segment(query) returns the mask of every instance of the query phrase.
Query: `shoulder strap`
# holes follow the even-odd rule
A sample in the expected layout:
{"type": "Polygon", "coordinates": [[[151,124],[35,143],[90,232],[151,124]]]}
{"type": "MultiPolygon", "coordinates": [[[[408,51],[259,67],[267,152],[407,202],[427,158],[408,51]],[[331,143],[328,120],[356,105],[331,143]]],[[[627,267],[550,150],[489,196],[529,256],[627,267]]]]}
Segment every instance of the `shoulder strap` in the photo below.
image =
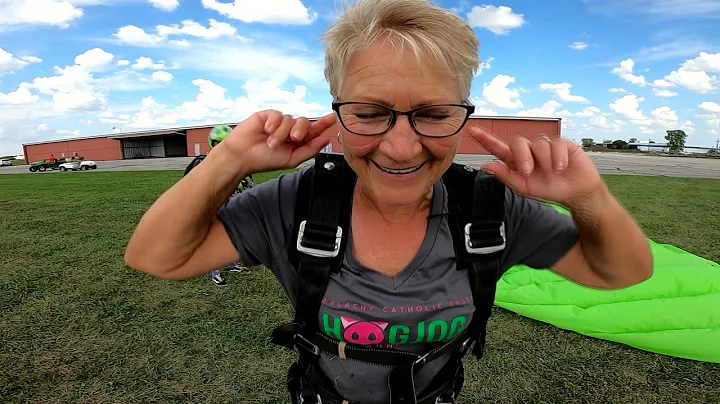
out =
{"type": "Polygon", "coordinates": [[[201,154],[194,158],[189,164],[184,171],[183,176],[186,176],[189,172],[203,161],[206,156],[205,154],[201,154]]]}
{"type": "Polygon", "coordinates": [[[505,231],[505,185],[487,172],[470,167],[454,163],[443,176],[448,195],[449,223],[458,264],[458,270],[467,269],[469,273],[473,298],[476,310],[470,325],[471,332],[476,342],[474,349],[475,356],[479,358],[483,355],[487,322],[490,317],[495,297],[496,285],[500,275],[500,261],[506,244],[505,231]]]}
{"type": "Polygon", "coordinates": [[[291,260],[295,263],[298,272],[297,293],[297,305],[294,323],[302,327],[304,333],[311,333],[317,330],[317,314],[328,283],[330,272],[339,270],[346,244],[351,215],[352,195],[356,179],[354,172],[346,163],[343,154],[320,153],[315,158],[315,165],[303,175],[297,195],[293,234],[293,242],[291,247],[291,260]]]}

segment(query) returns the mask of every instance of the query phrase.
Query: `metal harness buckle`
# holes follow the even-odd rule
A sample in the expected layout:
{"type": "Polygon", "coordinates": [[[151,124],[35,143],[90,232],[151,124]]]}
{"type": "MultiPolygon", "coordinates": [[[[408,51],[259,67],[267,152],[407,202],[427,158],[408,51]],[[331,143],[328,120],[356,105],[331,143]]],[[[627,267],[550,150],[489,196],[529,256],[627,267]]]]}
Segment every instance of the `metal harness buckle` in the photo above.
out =
{"type": "Polygon", "coordinates": [[[321,352],[320,348],[316,345],[311,342],[306,338],[302,335],[298,333],[294,337],[295,343],[298,348],[301,348],[306,350],[317,356],[319,356],[321,352]]]}
{"type": "Polygon", "coordinates": [[[455,394],[453,393],[448,396],[449,395],[444,395],[442,394],[437,397],[435,401],[435,404],[454,404],[455,402],[455,394]]]}
{"type": "Polygon", "coordinates": [[[480,247],[472,247],[470,235],[470,230],[473,223],[467,223],[464,229],[465,246],[468,253],[475,254],[487,254],[492,253],[503,250],[506,245],[505,224],[506,223],[502,222],[498,229],[500,235],[502,239],[502,244],[494,246],[480,247]]]}
{"type": "Polygon", "coordinates": [[[333,250],[322,250],[317,248],[305,247],[302,243],[304,238],[305,228],[307,221],[306,219],[300,223],[298,235],[296,245],[297,250],[313,256],[326,258],[329,257],[336,257],[339,253],[342,236],[342,229],[339,225],[337,228],[336,236],[333,250]]]}
{"type": "MultiPolygon", "coordinates": [[[[322,400],[319,394],[316,394],[316,401],[314,401],[314,404],[322,404],[322,400]]],[[[301,393],[299,396],[299,401],[298,399],[299,404],[305,403],[306,402],[304,397],[301,393]]]]}

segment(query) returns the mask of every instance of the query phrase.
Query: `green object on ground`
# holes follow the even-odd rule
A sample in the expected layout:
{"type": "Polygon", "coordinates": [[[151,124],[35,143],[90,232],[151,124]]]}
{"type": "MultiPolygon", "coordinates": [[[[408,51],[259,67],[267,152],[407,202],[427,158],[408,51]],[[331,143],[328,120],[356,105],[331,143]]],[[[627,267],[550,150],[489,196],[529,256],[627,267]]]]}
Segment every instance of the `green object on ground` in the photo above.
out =
{"type": "MultiPolygon", "coordinates": [[[[496,305],[526,317],[592,337],[613,341],[656,353],[702,361],[720,363],[720,265],[668,244],[661,244],[649,240],[654,260],[654,275],[645,282],[619,290],[601,290],[582,286],[566,279],[548,270],[538,270],[523,266],[516,266],[508,270],[497,284],[496,305]]],[[[555,207],[566,214],[564,209],[555,207]]]]}

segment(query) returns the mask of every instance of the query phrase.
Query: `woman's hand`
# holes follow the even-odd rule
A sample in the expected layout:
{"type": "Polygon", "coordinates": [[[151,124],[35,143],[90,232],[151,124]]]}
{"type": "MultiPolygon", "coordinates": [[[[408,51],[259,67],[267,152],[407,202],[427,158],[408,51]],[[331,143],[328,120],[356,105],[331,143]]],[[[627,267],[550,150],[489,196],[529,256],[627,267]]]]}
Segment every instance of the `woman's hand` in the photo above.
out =
{"type": "Polygon", "coordinates": [[[543,134],[532,140],[518,136],[508,144],[482,128],[474,127],[469,130],[473,139],[483,146],[502,161],[484,164],[483,169],[492,173],[500,180],[522,195],[556,202],[566,206],[574,205],[595,195],[604,193],[605,185],[593,162],[579,146],[565,139],[551,139],[543,134]]]}
{"type": "Polygon", "coordinates": [[[293,168],[317,154],[332,138],[322,134],[336,122],[336,115],[332,113],[324,116],[316,121],[311,122],[305,117],[295,118],[289,115],[284,115],[278,110],[265,110],[254,114],[236,126],[228,137],[221,142],[214,150],[220,149],[231,154],[235,158],[242,160],[242,166],[251,173],[293,168]]]}

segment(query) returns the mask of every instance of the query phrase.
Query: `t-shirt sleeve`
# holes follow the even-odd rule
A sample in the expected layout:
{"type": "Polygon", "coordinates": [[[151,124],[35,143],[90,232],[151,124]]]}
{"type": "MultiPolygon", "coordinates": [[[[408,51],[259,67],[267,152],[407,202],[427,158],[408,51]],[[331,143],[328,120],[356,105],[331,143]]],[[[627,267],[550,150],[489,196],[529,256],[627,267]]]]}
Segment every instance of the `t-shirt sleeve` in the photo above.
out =
{"type": "Polygon", "coordinates": [[[292,224],[297,190],[303,169],[289,174],[283,174],[276,178],[262,183],[231,197],[217,212],[217,216],[224,226],[232,242],[239,254],[242,263],[250,266],[263,265],[272,270],[283,285],[294,278],[294,274],[281,273],[287,267],[276,265],[277,257],[283,253],[292,232],[292,224]]]}
{"type": "Polygon", "coordinates": [[[579,230],[571,217],[559,212],[549,205],[541,201],[521,196],[509,188],[506,188],[506,231],[507,244],[501,267],[503,272],[515,265],[521,264],[538,269],[549,268],[565,255],[578,239],[579,230]]]}

